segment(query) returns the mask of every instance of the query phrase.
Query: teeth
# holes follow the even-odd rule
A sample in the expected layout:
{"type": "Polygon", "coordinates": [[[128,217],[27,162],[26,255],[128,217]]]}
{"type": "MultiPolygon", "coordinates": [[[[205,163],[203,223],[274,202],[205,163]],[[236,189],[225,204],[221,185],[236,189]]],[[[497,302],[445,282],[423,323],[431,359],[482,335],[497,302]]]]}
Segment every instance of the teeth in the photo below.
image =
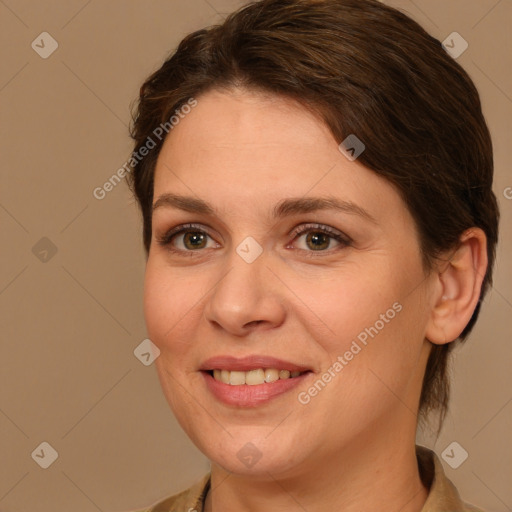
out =
{"type": "Polygon", "coordinates": [[[263,369],[256,369],[245,373],[245,383],[249,385],[253,385],[262,384],[265,380],[265,373],[263,369]]]}
{"type": "Polygon", "coordinates": [[[246,383],[246,372],[242,371],[231,371],[230,374],[229,384],[234,385],[242,385],[246,383]]]}
{"type": "Polygon", "coordinates": [[[248,371],[230,371],[217,369],[213,370],[213,376],[215,380],[220,381],[226,384],[235,385],[256,385],[274,382],[280,379],[283,380],[300,376],[304,372],[296,371],[290,372],[289,370],[265,369],[262,368],[248,371]]]}
{"type": "Polygon", "coordinates": [[[265,382],[269,383],[270,382],[275,382],[275,381],[279,380],[279,371],[275,369],[266,369],[265,372],[265,382]]]}
{"type": "Polygon", "coordinates": [[[282,379],[286,379],[290,378],[291,372],[287,370],[280,370],[279,373],[279,378],[282,379]]]}

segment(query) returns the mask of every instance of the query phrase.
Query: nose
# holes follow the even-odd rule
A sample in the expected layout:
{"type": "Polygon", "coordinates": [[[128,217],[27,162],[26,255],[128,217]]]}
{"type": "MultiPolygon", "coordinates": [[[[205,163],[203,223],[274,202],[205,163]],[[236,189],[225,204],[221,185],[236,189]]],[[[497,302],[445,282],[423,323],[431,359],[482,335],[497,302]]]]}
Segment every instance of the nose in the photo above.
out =
{"type": "Polygon", "coordinates": [[[231,256],[222,268],[222,274],[208,297],[204,307],[204,314],[207,320],[216,326],[235,336],[244,336],[256,329],[266,330],[281,325],[285,318],[285,308],[283,304],[283,285],[280,281],[268,267],[268,259],[264,252],[252,263],[247,262],[234,250],[231,256]]]}

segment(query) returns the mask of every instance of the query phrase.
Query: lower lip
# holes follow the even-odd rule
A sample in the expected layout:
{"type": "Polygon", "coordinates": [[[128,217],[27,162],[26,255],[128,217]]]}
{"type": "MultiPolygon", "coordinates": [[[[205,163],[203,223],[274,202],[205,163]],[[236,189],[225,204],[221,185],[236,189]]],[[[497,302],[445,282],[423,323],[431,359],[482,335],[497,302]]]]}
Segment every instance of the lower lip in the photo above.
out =
{"type": "Polygon", "coordinates": [[[255,385],[230,385],[216,380],[208,372],[202,371],[207,387],[216,398],[225,404],[240,407],[255,407],[264,403],[291,390],[302,383],[311,372],[307,372],[297,377],[285,379],[280,379],[274,382],[255,385]]]}

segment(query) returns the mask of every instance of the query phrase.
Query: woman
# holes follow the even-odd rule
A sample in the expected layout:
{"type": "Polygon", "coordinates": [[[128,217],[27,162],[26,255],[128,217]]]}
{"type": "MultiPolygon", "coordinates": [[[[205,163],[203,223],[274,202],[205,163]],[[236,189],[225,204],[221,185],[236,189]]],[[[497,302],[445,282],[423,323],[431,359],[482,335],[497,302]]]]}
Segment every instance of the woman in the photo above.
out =
{"type": "Polygon", "coordinates": [[[447,358],[454,345],[468,336],[479,314],[481,301],[490,285],[497,238],[498,210],[492,188],[493,169],[492,146],[476,89],[465,72],[432,36],[403,14],[374,0],[266,0],[253,3],[229,16],[222,25],[190,34],[174,53],[143,85],[132,131],[135,144],[129,181],[142,212],[144,245],[148,255],[145,280],[144,309],[149,336],[161,353],[155,362],[164,394],[184,431],[211,462],[211,472],[191,488],[148,509],[152,511],[340,510],[455,511],[478,510],[463,502],[432,451],[414,444],[418,422],[438,414],[440,430],[448,402],[447,358]]]}

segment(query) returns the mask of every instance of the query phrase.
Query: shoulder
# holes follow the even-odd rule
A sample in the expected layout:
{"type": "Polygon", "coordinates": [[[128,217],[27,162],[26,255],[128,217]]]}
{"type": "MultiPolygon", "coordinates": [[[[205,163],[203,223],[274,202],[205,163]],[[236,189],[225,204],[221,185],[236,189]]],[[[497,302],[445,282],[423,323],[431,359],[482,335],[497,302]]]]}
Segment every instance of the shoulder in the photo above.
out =
{"type": "Polygon", "coordinates": [[[431,450],[425,447],[417,445],[416,452],[420,474],[424,483],[429,487],[429,494],[421,512],[443,512],[447,510],[454,512],[484,512],[483,510],[465,502],[461,498],[455,486],[447,477],[441,462],[437,455],[431,450]]]}
{"type": "Polygon", "coordinates": [[[199,481],[189,488],[181,492],[165,498],[162,500],[145,509],[134,511],[132,512],[203,512],[203,501],[209,489],[210,483],[210,473],[206,473],[199,481]]]}
{"type": "Polygon", "coordinates": [[[485,512],[484,510],[468,503],[463,502],[465,503],[463,503],[464,509],[463,507],[464,512],[485,512]]]}

